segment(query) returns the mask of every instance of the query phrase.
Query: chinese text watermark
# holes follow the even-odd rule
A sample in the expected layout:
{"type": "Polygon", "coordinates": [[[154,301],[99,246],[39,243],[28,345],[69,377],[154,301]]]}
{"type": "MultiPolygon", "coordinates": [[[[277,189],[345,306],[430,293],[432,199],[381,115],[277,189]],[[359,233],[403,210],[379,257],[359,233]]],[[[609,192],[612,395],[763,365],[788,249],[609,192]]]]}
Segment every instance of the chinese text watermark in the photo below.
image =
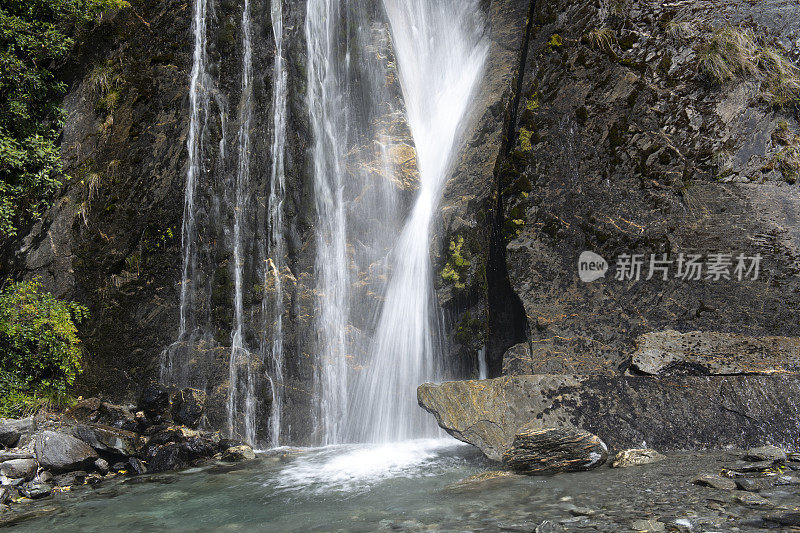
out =
{"type": "MultiPolygon", "coordinates": [[[[618,281],[660,280],[665,281],[676,279],[687,281],[726,281],[730,280],[741,281],[756,281],[759,276],[762,258],[760,254],[749,256],[743,253],[719,253],[697,254],[680,253],[673,257],[663,252],[662,254],[621,254],[615,259],[614,279],[618,281]]],[[[591,282],[605,276],[610,266],[603,257],[591,251],[585,251],[580,254],[578,261],[578,271],[580,279],[585,282],[591,282]]]]}

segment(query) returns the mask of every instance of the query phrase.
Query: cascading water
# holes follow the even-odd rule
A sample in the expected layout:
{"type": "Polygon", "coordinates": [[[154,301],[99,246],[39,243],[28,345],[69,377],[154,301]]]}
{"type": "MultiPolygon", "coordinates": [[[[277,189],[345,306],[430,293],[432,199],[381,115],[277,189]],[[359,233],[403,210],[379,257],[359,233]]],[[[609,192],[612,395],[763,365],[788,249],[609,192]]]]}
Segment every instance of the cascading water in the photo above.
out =
{"type": "Polygon", "coordinates": [[[458,135],[488,54],[488,45],[478,3],[472,0],[383,0],[390,21],[394,47],[406,109],[407,121],[414,140],[421,183],[416,202],[392,253],[392,274],[376,331],[372,340],[368,369],[358,380],[349,420],[351,436],[373,442],[388,442],[430,435],[436,427],[416,404],[416,388],[421,382],[437,379],[437,321],[429,255],[430,226],[457,143],[458,135]]]}
{"type": "Polygon", "coordinates": [[[308,95],[310,119],[314,133],[313,161],[314,189],[318,228],[316,234],[316,274],[318,298],[317,321],[317,343],[320,363],[317,371],[318,393],[320,397],[320,418],[324,445],[339,442],[347,398],[346,363],[346,328],[348,323],[349,307],[348,297],[349,279],[346,250],[346,225],[344,199],[345,174],[343,149],[347,146],[349,126],[347,119],[345,90],[347,71],[349,67],[349,54],[340,50],[336,26],[342,17],[343,3],[336,0],[309,0],[307,4],[306,33],[308,48],[308,95]]]}
{"type": "Polygon", "coordinates": [[[278,446],[280,442],[284,383],[283,368],[284,351],[283,320],[283,286],[281,278],[284,265],[285,247],[283,209],[285,194],[285,174],[284,157],[286,133],[287,87],[287,74],[283,56],[283,18],[282,0],[272,0],[271,5],[272,28],[275,41],[275,60],[273,68],[273,139],[271,149],[272,160],[268,204],[268,218],[269,230],[266,251],[267,258],[264,267],[264,286],[267,287],[272,279],[273,287],[271,300],[265,297],[262,303],[262,311],[267,320],[272,317],[272,323],[265,323],[264,331],[271,331],[271,342],[264,335],[261,352],[271,354],[271,366],[269,379],[272,391],[272,405],[269,428],[271,446],[278,446]]]}
{"type": "Polygon", "coordinates": [[[187,383],[189,379],[188,374],[188,355],[185,346],[195,334],[194,279],[197,267],[196,256],[197,238],[195,204],[197,184],[202,172],[203,145],[205,126],[209,111],[209,90],[212,85],[207,68],[207,22],[208,0],[194,0],[192,25],[194,49],[189,91],[190,109],[187,142],[188,157],[181,239],[183,251],[179,309],[179,328],[176,342],[165,349],[161,358],[161,380],[166,383],[187,383]]]}
{"type": "MultiPolygon", "coordinates": [[[[320,443],[390,441],[432,434],[413,400],[417,384],[437,377],[437,319],[428,254],[430,226],[461,126],[487,52],[477,1],[385,0],[382,10],[376,0],[307,0],[306,21],[308,118],[312,133],[315,256],[313,317],[317,363],[314,367],[315,395],[319,397],[314,438],[320,443]],[[410,210],[403,224],[404,205],[410,210]]],[[[194,58],[190,89],[189,153],[182,234],[184,255],[178,340],[164,352],[162,380],[175,385],[200,387],[218,396],[229,435],[278,445],[291,432],[286,400],[284,321],[291,289],[284,285],[292,277],[285,233],[286,164],[289,105],[288,75],[282,1],[269,0],[274,49],[272,72],[272,115],[268,126],[256,109],[262,95],[253,75],[255,61],[264,64],[263,48],[252,42],[259,19],[253,19],[251,0],[244,1],[240,17],[241,80],[236,122],[227,120],[225,97],[208,74],[206,19],[223,20],[208,13],[210,0],[194,0],[194,58]],[[227,352],[227,389],[216,367],[227,352]],[[259,128],[271,129],[271,144],[259,146],[259,128]],[[226,144],[226,121],[237,135],[233,151],[226,144]],[[203,140],[207,129],[221,142],[204,148],[203,140]],[[211,96],[219,109],[219,121],[210,120],[211,96]],[[259,169],[269,153],[268,173],[259,169]],[[230,347],[221,334],[230,331],[230,347]]],[[[239,70],[219,57],[212,69],[221,80],[239,70]]]]}
{"type": "Polygon", "coordinates": [[[247,210],[246,188],[250,178],[250,130],[253,112],[252,93],[252,47],[250,13],[250,1],[244,0],[242,19],[242,44],[243,48],[242,65],[241,98],[239,106],[238,163],[234,186],[233,235],[234,305],[233,328],[231,335],[231,350],[229,364],[229,379],[227,413],[228,417],[228,433],[232,438],[240,429],[247,442],[256,442],[254,377],[249,352],[244,345],[243,334],[244,307],[243,302],[243,270],[244,260],[242,248],[242,220],[247,210]],[[237,422],[237,407],[240,366],[245,366],[244,409],[244,416],[239,429],[237,422]]]}

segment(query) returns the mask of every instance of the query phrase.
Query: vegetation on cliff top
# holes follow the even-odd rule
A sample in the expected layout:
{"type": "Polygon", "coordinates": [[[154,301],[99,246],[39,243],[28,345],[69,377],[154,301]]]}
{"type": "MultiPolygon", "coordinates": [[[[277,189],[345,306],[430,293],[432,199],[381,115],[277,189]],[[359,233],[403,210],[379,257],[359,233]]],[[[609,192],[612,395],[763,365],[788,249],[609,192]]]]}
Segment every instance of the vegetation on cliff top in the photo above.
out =
{"type": "Polygon", "coordinates": [[[58,102],[67,87],[53,72],[74,46],[81,29],[105,11],[124,7],[128,5],[124,0],[5,0],[0,8],[0,240],[14,236],[20,224],[41,215],[64,178],[59,150],[56,142],[64,117],[58,102]]]}
{"type": "Polygon", "coordinates": [[[36,279],[28,282],[13,283],[0,292],[0,416],[16,416],[43,403],[63,403],[69,399],[69,392],[81,370],[81,344],[77,334],[76,323],[88,318],[88,308],[75,303],[58,300],[50,293],[43,291],[41,282],[36,279]]]}
{"type": "Polygon", "coordinates": [[[778,106],[796,105],[800,102],[800,70],[779,47],[763,43],[750,28],[729,26],[710,30],[699,49],[699,67],[713,81],[719,84],[738,79],[755,78],[761,81],[761,91],[765,101],[778,106]]]}

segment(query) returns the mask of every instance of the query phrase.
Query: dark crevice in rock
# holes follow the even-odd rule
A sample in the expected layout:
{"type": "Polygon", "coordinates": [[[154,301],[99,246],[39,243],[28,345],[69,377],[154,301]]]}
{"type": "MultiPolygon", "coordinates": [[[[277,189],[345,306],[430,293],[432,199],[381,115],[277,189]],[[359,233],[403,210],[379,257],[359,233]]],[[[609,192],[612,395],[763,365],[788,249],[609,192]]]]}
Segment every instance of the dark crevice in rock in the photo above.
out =
{"type": "Polygon", "coordinates": [[[521,48],[517,72],[513,85],[513,95],[503,127],[503,139],[500,152],[494,171],[496,195],[489,247],[486,272],[488,316],[487,351],[486,355],[489,377],[496,377],[502,375],[502,366],[503,354],[509,347],[527,340],[527,320],[524,307],[519,297],[514,291],[509,280],[506,258],[506,244],[503,232],[502,163],[510,154],[511,149],[516,141],[515,132],[529,45],[532,32],[536,0],[531,0],[523,44],[521,48]]]}

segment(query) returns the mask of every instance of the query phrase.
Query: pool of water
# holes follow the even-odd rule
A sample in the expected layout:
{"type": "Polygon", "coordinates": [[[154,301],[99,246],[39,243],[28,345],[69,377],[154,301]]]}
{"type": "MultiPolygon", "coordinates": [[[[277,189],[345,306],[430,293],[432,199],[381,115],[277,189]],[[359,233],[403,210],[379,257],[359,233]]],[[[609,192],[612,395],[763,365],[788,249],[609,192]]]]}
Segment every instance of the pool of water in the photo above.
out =
{"type": "MultiPolygon", "coordinates": [[[[593,471],[545,477],[493,475],[493,467],[473,448],[450,439],[416,440],[384,446],[350,445],[310,449],[280,449],[262,453],[255,461],[238,465],[216,465],[179,472],[116,480],[58,495],[52,500],[27,505],[50,508],[50,514],[18,524],[14,531],[140,532],[145,531],[191,532],[200,531],[365,531],[388,530],[417,531],[538,531],[600,531],[627,531],[636,520],[659,520],[664,523],[691,524],[695,531],[758,531],[758,511],[726,503],[727,494],[690,484],[691,476],[702,471],[718,471],[737,456],[733,452],[672,454],[662,463],[625,469],[612,469],[605,466],[593,471]],[[462,480],[480,474],[479,479],[462,480]]],[[[770,496],[784,502],[797,497],[788,489],[770,496]]]]}

